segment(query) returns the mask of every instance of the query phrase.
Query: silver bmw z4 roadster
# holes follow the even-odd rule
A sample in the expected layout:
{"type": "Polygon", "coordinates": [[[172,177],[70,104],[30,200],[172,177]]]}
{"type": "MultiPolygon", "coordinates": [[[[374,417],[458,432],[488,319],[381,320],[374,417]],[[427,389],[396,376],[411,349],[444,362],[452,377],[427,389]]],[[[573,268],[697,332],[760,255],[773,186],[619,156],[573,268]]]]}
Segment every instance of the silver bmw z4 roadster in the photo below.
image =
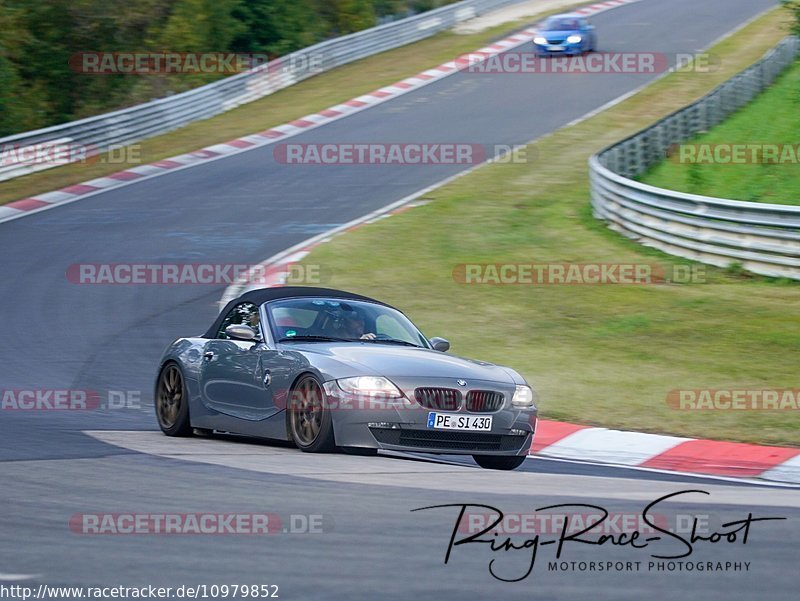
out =
{"type": "Polygon", "coordinates": [[[214,432],[290,441],[305,452],[346,451],[371,455],[379,450],[470,455],[485,469],[514,469],[522,464],[529,451],[535,431],[537,415],[535,392],[516,371],[503,366],[448,355],[449,343],[443,338],[426,338],[404,314],[383,302],[348,292],[322,288],[289,286],[252,290],[229,302],[204,335],[178,339],[168,346],[159,364],[155,388],[155,409],[160,428],[168,437],[214,432]]]}

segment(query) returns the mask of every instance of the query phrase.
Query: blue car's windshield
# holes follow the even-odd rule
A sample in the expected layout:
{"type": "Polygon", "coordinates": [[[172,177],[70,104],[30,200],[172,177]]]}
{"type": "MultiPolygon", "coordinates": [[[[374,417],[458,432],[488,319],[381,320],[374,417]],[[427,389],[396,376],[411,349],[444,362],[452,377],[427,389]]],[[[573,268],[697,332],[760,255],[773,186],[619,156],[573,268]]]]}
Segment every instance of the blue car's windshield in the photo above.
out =
{"type": "Polygon", "coordinates": [[[554,17],[545,20],[542,26],[542,30],[555,31],[571,31],[580,29],[580,25],[579,20],[575,18],[554,17]]]}
{"type": "Polygon", "coordinates": [[[403,345],[430,348],[428,342],[415,326],[401,313],[389,307],[369,302],[329,298],[293,298],[268,302],[266,307],[275,340],[283,342],[324,342],[353,341],[403,345]]]}

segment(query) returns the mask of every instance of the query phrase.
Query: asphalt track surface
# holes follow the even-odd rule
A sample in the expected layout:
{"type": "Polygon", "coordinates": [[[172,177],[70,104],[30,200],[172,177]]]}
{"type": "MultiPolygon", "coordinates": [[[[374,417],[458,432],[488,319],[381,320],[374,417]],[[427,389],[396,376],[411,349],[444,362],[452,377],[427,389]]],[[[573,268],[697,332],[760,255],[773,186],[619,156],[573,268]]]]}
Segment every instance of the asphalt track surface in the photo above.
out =
{"type": "MultiPolygon", "coordinates": [[[[308,237],[397,200],[459,171],[459,166],[290,166],[276,164],[269,146],[135,184],[0,225],[3,343],[0,349],[2,389],[74,389],[131,391],[141,396],[142,408],[79,412],[1,412],[0,417],[0,500],[0,582],[100,585],[278,584],[282,599],[653,599],[795,599],[800,497],[797,490],[535,459],[515,473],[481,471],[467,460],[439,462],[432,458],[311,456],[283,446],[228,439],[176,441],[158,435],[150,403],[155,364],[164,346],[175,337],[202,332],[215,314],[222,286],[91,286],[68,283],[64,272],[70,264],[150,262],[255,263],[308,237]],[[445,503],[480,503],[519,513],[554,503],[593,503],[617,513],[640,514],[646,503],[668,493],[699,488],[712,495],[690,494],[664,506],[664,514],[705,513],[715,525],[753,515],[788,517],[787,521],[754,523],[748,543],[699,545],[689,560],[751,562],[748,572],[648,572],[649,551],[573,544],[561,558],[570,561],[643,561],[640,572],[547,571],[555,551],[543,547],[532,576],[518,583],[500,582],[487,572],[493,554],[483,545],[458,546],[446,566],[443,562],[455,515],[453,508],[413,512],[414,508],[445,503]],[[120,512],[275,512],[286,521],[291,514],[323,515],[323,534],[278,533],[268,536],[80,535],[69,530],[69,518],[77,513],[120,512]]],[[[463,142],[492,145],[524,143],[569,122],[652,79],[647,75],[490,75],[459,73],[399,98],[293,138],[293,142],[463,142]]],[[[776,3],[770,0],[645,0],[595,17],[602,51],[693,52],[776,3]]],[[[503,576],[520,576],[528,558],[505,552],[494,565],[503,576]]],[[[656,551],[675,552],[667,543],[656,551]]]]}

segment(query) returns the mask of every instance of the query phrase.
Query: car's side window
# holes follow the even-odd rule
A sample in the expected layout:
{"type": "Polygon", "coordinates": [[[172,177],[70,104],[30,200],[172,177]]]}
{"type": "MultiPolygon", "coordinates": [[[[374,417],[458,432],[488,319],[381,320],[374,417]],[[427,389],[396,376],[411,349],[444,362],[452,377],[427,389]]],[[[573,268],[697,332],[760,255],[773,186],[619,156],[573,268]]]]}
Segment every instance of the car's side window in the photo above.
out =
{"type": "Polygon", "coordinates": [[[259,317],[258,306],[253,303],[248,302],[244,302],[232,308],[231,310],[222,322],[216,337],[220,339],[229,339],[224,330],[230,325],[247,325],[255,329],[256,333],[260,336],[259,317]]]}

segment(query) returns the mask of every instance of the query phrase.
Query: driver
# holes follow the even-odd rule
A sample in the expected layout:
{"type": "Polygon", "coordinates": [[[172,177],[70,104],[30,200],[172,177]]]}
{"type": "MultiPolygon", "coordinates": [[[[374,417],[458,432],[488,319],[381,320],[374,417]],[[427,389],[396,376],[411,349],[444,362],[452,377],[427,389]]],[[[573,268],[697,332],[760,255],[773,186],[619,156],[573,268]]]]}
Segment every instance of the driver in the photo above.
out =
{"type": "Polygon", "coordinates": [[[260,319],[258,309],[251,313],[248,319],[248,325],[256,332],[257,336],[260,336],[260,319]]]}
{"type": "Polygon", "coordinates": [[[351,311],[344,314],[343,323],[343,328],[346,335],[350,338],[365,340],[373,340],[377,337],[375,333],[369,333],[365,332],[365,321],[358,311],[351,311]]]}

